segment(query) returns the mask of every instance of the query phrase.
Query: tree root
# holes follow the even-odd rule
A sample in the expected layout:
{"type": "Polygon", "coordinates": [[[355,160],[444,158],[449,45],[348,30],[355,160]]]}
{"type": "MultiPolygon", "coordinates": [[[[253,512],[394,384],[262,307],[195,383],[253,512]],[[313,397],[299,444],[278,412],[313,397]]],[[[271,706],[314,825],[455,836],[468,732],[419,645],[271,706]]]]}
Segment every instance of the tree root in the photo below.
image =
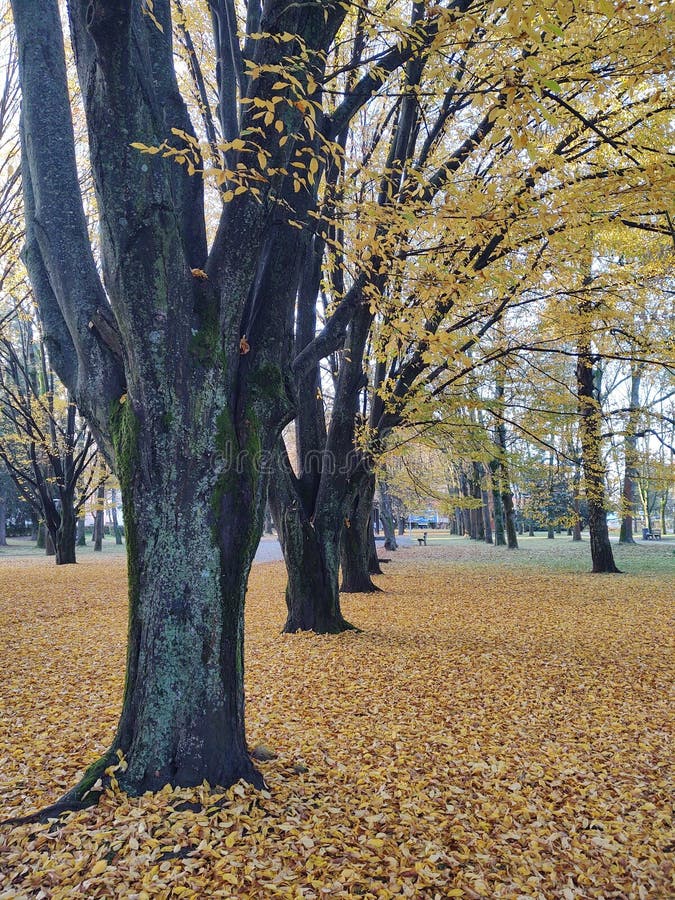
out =
{"type": "Polygon", "coordinates": [[[80,781],[61,798],[53,804],[28,815],[14,817],[0,821],[0,826],[8,825],[13,827],[26,824],[45,823],[51,820],[60,818],[65,813],[86,809],[96,805],[106,786],[105,770],[117,759],[116,753],[111,749],[107,754],[99,759],[88,768],[80,781]],[[100,777],[102,781],[101,789],[93,789],[100,777]]]}
{"type": "MultiPolygon", "coordinates": [[[[88,768],[80,781],[56,802],[33,813],[0,820],[0,827],[5,826],[14,827],[28,824],[43,823],[56,820],[67,813],[80,811],[97,805],[101,796],[112,783],[114,775],[105,773],[118,759],[116,749],[112,749],[88,768]]],[[[254,787],[260,790],[266,788],[264,777],[252,764],[248,775],[243,777],[254,787]]],[[[195,805],[186,802],[183,807],[190,808],[195,805]]]]}

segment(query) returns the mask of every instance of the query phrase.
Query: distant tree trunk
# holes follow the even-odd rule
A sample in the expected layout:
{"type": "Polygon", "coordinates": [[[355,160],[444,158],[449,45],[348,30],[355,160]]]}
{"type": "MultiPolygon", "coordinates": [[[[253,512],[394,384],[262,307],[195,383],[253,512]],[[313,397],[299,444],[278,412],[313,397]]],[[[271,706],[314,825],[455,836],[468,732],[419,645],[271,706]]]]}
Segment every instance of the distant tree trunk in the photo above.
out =
{"type": "Polygon", "coordinates": [[[264,522],[264,532],[269,535],[273,534],[273,519],[269,503],[267,503],[265,507],[264,522]]]}
{"type": "Polygon", "coordinates": [[[553,467],[554,461],[553,452],[551,451],[549,455],[548,472],[548,500],[546,509],[547,523],[547,539],[551,540],[555,538],[554,525],[553,488],[553,467]]]}
{"type": "Polygon", "coordinates": [[[492,460],[490,464],[492,470],[493,480],[492,486],[494,510],[495,510],[495,546],[506,546],[506,539],[504,523],[504,510],[499,481],[498,466],[498,460],[492,460]]]}
{"type": "Polygon", "coordinates": [[[287,573],[286,599],[287,615],[284,632],[313,631],[319,633],[338,633],[351,627],[341,614],[338,589],[339,551],[339,535],[330,535],[324,540],[303,505],[297,479],[292,470],[285,447],[280,440],[276,451],[274,472],[269,485],[269,503],[284,557],[287,573]]]}
{"type": "Polygon", "coordinates": [[[395,531],[394,518],[392,510],[391,499],[386,478],[383,474],[379,479],[378,485],[379,489],[380,507],[380,515],[384,532],[385,538],[384,546],[387,551],[393,551],[397,550],[397,545],[395,531]]]}
{"type": "Polygon", "coordinates": [[[375,490],[375,478],[372,473],[358,474],[353,480],[351,487],[351,497],[341,536],[340,553],[342,576],[341,591],[352,593],[365,593],[376,592],[380,590],[373,582],[370,576],[370,540],[372,503],[375,490]]]}
{"type": "Polygon", "coordinates": [[[6,499],[4,495],[0,497],[0,547],[7,546],[6,531],[6,499]]]}
{"type": "MultiPolygon", "coordinates": [[[[505,486],[502,492],[502,501],[505,514],[507,545],[508,549],[518,549],[518,543],[516,523],[516,517],[512,494],[508,484],[508,479],[504,483],[505,486]]],[[[509,474],[505,471],[505,478],[509,474]]],[[[521,535],[522,533],[522,522],[521,524],[521,535]]]]}
{"type": "Polygon", "coordinates": [[[484,543],[492,545],[493,543],[492,529],[491,522],[489,500],[488,491],[482,488],[481,493],[483,503],[482,508],[484,543]]]}
{"type": "Polygon", "coordinates": [[[45,525],[43,521],[39,521],[37,527],[37,531],[35,539],[36,541],[36,549],[46,549],[46,529],[45,525]]]}
{"type": "Polygon", "coordinates": [[[584,336],[579,339],[576,373],[577,392],[579,407],[583,476],[589,514],[589,530],[593,573],[618,573],[613,556],[608,530],[605,505],[604,468],[601,456],[601,414],[599,400],[599,393],[594,366],[598,358],[591,353],[589,338],[584,336]]]}
{"type": "MultiPolygon", "coordinates": [[[[460,534],[466,536],[473,537],[472,532],[472,519],[470,506],[461,506],[462,524],[460,534]]],[[[469,479],[465,471],[460,470],[459,475],[459,488],[460,494],[465,500],[469,500],[472,496],[471,491],[471,487],[469,479]]]]}
{"type": "Polygon", "coordinates": [[[581,529],[581,520],[578,499],[574,499],[574,521],[572,529],[572,538],[573,542],[579,542],[582,540],[581,529]]]}
{"type": "Polygon", "coordinates": [[[619,542],[623,544],[634,544],[633,531],[633,516],[635,500],[635,483],[637,476],[637,434],[639,414],[640,391],[643,365],[634,363],[631,367],[631,385],[629,407],[624,440],[624,475],[621,502],[621,518],[619,542]]]}
{"type": "Polygon", "coordinates": [[[664,537],[667,533],[666,512],[668,500],[668,492],[664,490],[663,494],[659,502],[660,524],[662,534],[664,537]]]}
{"type": "Polygon", "coordinates": [[[60,507],[60,521],[56,537],[55,546],[56,564],[59,565],[76,563],[76,532],[77,520],[72,497],[64,496],[62,492],[62,503],[60,507]]]}
{"type": "Polygon", "coordinates": [[[573,502],[574,518],[572,530],[572,538],[573,542],[578,542],[582,541],[581,530],[580,495],[581,481],[581,459],[576,457],[573,479],[573,502]]]}
{"type": "Polygon", "coordinates": [[[370,575],[379,575],[383,574],[377,550],[375,539],[374,529],[371,524],[369,531],[369,555],[368,570],[370,575]]]}
{"type": "Polygon", "coordinates": [[[85,521],[85,516],[83,512],[77,517],[76,538],[76,546],[81,547],[86,546],[85,521]]]}
{"type": "Polygon", "coordinates": [[[93,533],[94,551],[98,552],[102,551],[102,545],[104,530],[104,511],[105,489],[105,484],[102,482],[98,487],[96,496],[97,500],[93,533]]]}
{"type": "Polygon", "coordinates": [[[398,535],[402,537],[405,533],[406,520],[404,515],[402,514],[398,516],[398,535]]]}
{"type": "Polygon", "coordinates": [[[118,522],[117,503],[117,492],[115,488],[111,488],[111,515],[116,546],[122,545],[122,533],[118,522]]]}
{"type": "Polygon", "coordinates": [[[50,557],[52,556],[56,556],[56,549],[53,537],[49,530],[45,526],[44,541],[45,551],[45,555],[50,557]]]}
{"type": "MultiPolygon", "coordinates": [[[[507,549],[518,549],[518,545],[514,503],[510,483],[507,451],[506,428],[504,422],[500,420],[495,430],[496,438],[495,442],[499,450],[498,465],[499,479],[501,491],[501,506],[503,510],[507,549]]],[[[505,388],[504,383],[504,373],[503,368],[499,367],[496,382],[496,399],[500,404],[503,400],[505,388]]]]}
{"type": "Polygon", "coordinates": [[[470,536],[472,540],[483,540],[484,536],[482,505],[482,497],[477,465],[475,462],[471,464],[471,475],[469,479],[469,486],[470,496],[473,502],[472,508],[470,510],[470,536]]]}

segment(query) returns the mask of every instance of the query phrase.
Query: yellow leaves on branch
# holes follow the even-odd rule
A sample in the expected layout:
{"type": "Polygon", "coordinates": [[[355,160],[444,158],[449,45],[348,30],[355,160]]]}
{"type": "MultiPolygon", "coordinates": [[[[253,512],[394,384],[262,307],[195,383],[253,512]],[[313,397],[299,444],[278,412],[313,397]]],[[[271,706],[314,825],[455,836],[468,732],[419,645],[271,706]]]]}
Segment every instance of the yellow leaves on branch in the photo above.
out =
{"type": "MultiPolygon", "coordinates": [[[[380,584],[384,594],[344,596],[344,614],[363,630],[338,636],[280,635],[285,581],[282,564],[254,566],[247,601],[247,716],[249,745],[267,744],[278,758],[259,764],[268,787],[258,792],[242,782],[225,791],[203,786],[134,798],[108,790],[97,806],[52,824],[0,829],[0,897],[105,897],[344,898],[439,900],[447,898],[666,898],[672,876],[667,735],[669,717],[668,580],[626,575],[616,582],[587,575],[549,573],[495,562],[500,548],[434,547],[427,548],[399,550],[380,584]]],[[[123,690],[126,623],[126,581],[123,560],[87,562],[55,570],[46,560],[0,560],[0,629],[6,643],[0,695],[0,781],[3,815],[16,815],[58,798],[112,739],[123,690]]]]}

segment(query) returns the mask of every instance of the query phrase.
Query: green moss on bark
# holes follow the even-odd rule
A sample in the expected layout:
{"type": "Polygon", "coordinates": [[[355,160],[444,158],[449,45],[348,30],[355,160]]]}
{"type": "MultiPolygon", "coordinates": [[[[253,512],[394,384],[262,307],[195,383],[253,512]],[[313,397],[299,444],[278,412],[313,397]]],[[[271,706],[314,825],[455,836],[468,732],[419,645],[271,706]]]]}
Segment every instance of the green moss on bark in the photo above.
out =
{"type": "MultiPolygon", "coordinates": [[[[116,401],[110,415],[110,427],[115,459],[115,466],[121,490],[127,548],[127,565],[129,589],[129,635],[133,634],[134,618],[136,614],[140,587],[140,569],[138,532],[133,501],[133,478],[140,462],[139,437],[140,426],[130,401],[127,396],[124,402],[116,401]]],[[[125,686],[125,699],[129,684],[131,642],[128,643],[127,682],[125,686]]]]}

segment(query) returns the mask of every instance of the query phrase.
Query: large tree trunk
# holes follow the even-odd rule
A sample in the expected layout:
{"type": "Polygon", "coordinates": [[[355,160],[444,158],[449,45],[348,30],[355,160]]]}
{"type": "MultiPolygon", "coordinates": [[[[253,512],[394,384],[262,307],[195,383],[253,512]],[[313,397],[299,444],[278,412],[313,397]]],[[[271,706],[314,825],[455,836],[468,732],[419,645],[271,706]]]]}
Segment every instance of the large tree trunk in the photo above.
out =
{"type": "Polygon", "coordinates": [[[197,433],[188,438],[179,426],[171,433],[151,432],[125,403],[115,429],[116,456],[124,503],[130,595],[128,666],[123,708],[112,751],[123,750],[129,767],[117,777],[123,788],[135,794],[160,788],[163,784],[197,785],[205,779],[212,785],[227,785],[241,777],[262,784],[248,756],[244,732],[243,649],[244,594],[250,566],[262,528],[260,493],[253,472],[235,472],[189,451],[201,444],[197,433]]]}
{"type": "Polygon", "coordinates": [[[6,499],[4,495],[0,497],[0,546],[2,547],[7,546],[6,529],[6,499]]]}
{"type": "MultiPolygon", "coordinates": [[[[166,785],[229,785],[241,778],[262,784],[248,756],[244,730],[243,610],[246,581],[261,532],[265,485],[258,465],[261,453],[270,453],[290,415],[290,358],[298,259],[305,238],[288,221],[305,221],[314,202],[310,190],[295,191],[291,177],[257,181],[255,190],[229,191],[211,247],[207,247],[203,179],[172,158],[139,152],[137,141],[157,147],[167,140],[177,149],[196,137],[175,75],[170,3],[155,3],[152,19],[143,14],[142,4],[71,0],[68,5],[72,42],[85,111],[101,235],[100,253],[105,289],[92,250],[80,192],[59,7],[55,1],[13,0],[22,90],[22,170],[26,216],[26,260],[41,311],[53,365],[87,417],[121,481],[129,574],[129,642],[126,683],[120,723],[110,751],[64,800],[70,804],[91,799],[93,784],[121,751],[126,761],[116,774],[122,788],[134,794],[166,785]]],[[[253,80],[249,94],[272,102],[274,76],[289,50],[275,35],[293,31],[307,51],[314,79],[320,84],[322,64],[346,11],[314,2],[302,11],[265,3],[250,54],[263,76],[253,80]]],[[[231,140],[238,128],[255,137],[269,167],[284,167],[290,151],[313,152],[315,142],[299,108],[283,113],[290,145],[281,147],[277,130],[256,128],[254,103],[236,115],[236,96],[227,90],[220,65],[218,90],[224,135],[231,140]]],[[[233,170],[244,157],[234,147],[226,160],[233,170]]]]}
{"type": "Polygon", "coordinates": [[[339,555],[339,534],[327,535],[318,532],[306,511],[299,493],[297,480],[292,472],[285,448],[280,445],[277,449],[275,470],[269,486],[269,502],[285,561],[287,573],[286,601],[287,615],[284,632],[311,631],[318,633],[337,633],[353,627],[343,618],[340,607],[338,585],[339,555]]]}
{"type": "Polygon", "coordinates": [[[620,571],[615,564],[608,531],[605,504],[604,467],[601,456],[601,416],[597,389],[595,383],[594,361],[588,340],[583,337],[579,343],[579,352],[576,370],[577,390],[579,404],[580,432],[584,485],[589,511],[589,530],[592,561],[592,572],[597,573],[616,573],[620,571]]]}

